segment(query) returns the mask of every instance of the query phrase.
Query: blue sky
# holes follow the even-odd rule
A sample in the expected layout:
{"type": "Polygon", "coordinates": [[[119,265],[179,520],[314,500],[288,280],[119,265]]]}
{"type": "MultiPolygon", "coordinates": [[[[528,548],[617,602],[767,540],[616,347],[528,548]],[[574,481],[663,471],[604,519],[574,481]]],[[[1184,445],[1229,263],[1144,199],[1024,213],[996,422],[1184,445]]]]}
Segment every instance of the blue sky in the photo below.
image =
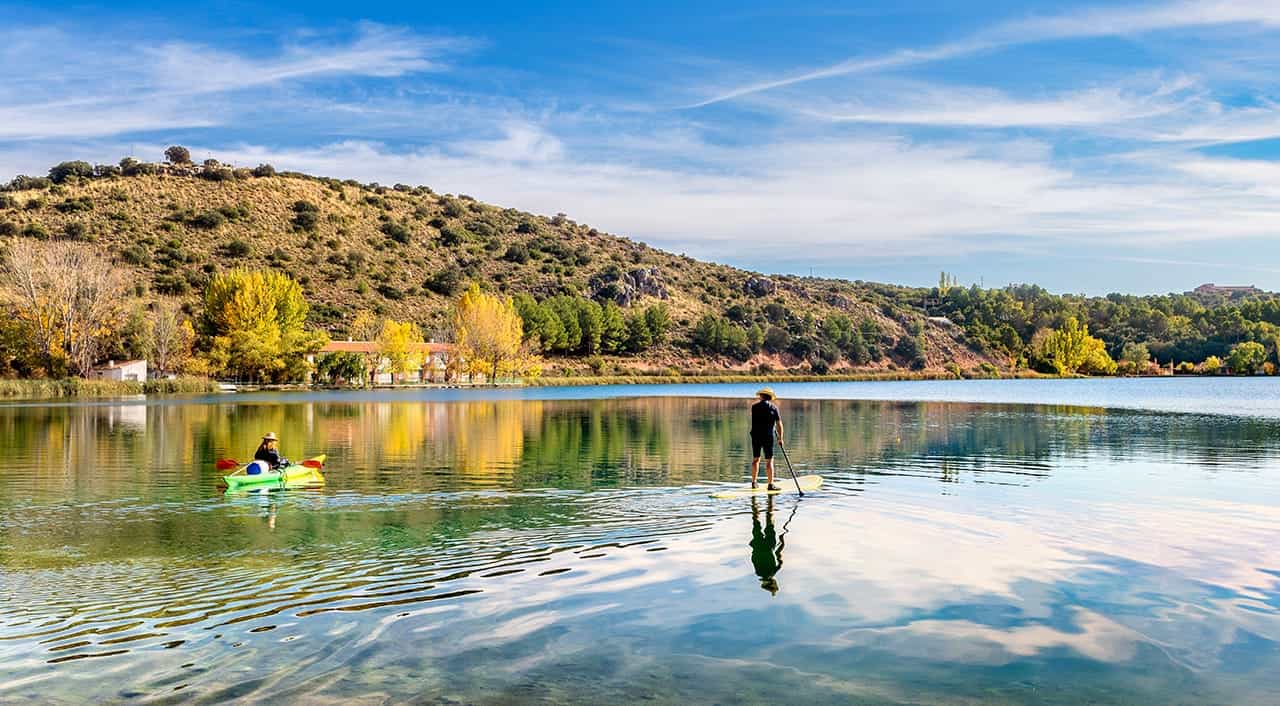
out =
{"type": "Polygon", "coordinates": [[[0,178],[43,171],[63,158],[114,161],[129,153],[157,160],[165,144],[184,143],[196,155],[385,183],[408,182],[587,223],[674,251],[756,269],[913,284],[935,283],[939,269],[990,286],[1033,281],[1058,292],[1180,292],[1207,281],[1280,289],[1280,72],[1280,2],[1223,0],[1091,4],[962,1],[829,3],[722,2],[258,3],[125,2],[0,5],[0,178]]]}

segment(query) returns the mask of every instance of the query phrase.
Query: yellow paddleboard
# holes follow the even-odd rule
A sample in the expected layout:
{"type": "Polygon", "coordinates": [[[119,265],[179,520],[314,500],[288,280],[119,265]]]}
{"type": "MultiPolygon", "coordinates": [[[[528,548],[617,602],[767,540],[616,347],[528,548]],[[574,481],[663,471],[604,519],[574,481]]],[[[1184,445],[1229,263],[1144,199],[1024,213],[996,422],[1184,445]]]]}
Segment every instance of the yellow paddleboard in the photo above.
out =
{"type": "MultiPolygon", "coordinates": [[[[780,478],[775,478],[775,484],[781,489],[770,492],[763,481],[754,489],[749,487],[732,489],[713,493],[710,497],[720,499],[746,497],[754,495],[772,495],[788,493],[793,493],[797,492],[796,481],[790,478],[780,478]]],[[[806,475],[798,477],[799,486],[802,491],[807,492],[816,490],[822,485],[823,479],[818,475],[806,475]]]]}

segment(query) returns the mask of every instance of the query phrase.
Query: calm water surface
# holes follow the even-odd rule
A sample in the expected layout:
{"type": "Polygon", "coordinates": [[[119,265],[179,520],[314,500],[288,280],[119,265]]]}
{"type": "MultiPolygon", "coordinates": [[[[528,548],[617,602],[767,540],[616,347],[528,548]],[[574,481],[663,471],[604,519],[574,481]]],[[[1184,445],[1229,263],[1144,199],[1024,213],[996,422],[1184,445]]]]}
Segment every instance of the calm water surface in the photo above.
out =
{"type": "MultiPolygon", "coordinates": [[[[175,403],[0,407],[0,703],[288,702],[577,703],[1280,703],[1280,422],[1265,411],[1276,404],[1271,380],[1193,388],[1198,414],[1069,406],[789,398],[782,403],[796,470],[826,477],[822,490],[800,498],[713,500],[708,494],[743,477],[747,452],[745,402],[733,398],[663,397],[580,399],[583,390],[504,392],[505,399],[407,393],[228,397],[175,403]],[[280,432],[288,455],[330,454],[324,489],[223,495],[213,459],[251,454],[257,435],[280,432]]],[[[1170,399],[1166,380],[1124,388],[1127,398],[1170,399]]],[[[793,389],[787,397],[837,397],[842,389],[813,387],[793,389]]]]}

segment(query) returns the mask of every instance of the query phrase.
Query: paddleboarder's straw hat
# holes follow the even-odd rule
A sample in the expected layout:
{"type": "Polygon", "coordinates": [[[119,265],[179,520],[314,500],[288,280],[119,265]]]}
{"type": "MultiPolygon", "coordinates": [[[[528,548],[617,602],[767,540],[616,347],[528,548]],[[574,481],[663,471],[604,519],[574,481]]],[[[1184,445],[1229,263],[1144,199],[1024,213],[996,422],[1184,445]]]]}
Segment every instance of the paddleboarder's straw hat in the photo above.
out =
{"type": "Polygon", "coordinates": [[[263,440],[267,440],[274,441],[279,440],[274,432],[270,432],[264,435],[263,440]]]}
{"type": "Polygon", "coordinates": [[[766,387],[761,389],[756,393],[758,397],[765,397],[770,400],[777,400],[776,395],[770,387],[766,387]]]}

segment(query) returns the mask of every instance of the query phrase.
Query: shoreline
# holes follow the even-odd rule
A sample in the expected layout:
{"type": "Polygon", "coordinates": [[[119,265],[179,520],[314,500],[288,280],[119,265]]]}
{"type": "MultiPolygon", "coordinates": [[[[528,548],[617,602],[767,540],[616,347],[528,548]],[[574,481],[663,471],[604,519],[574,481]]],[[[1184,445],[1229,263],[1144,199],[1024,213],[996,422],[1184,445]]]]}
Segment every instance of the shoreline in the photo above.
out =
{"type": "Polygon", "coordinates": [[[203,378],[184,378],[141,381],[91,380],[76,378],[56,379],[18,379],[0,380],[0,401],[56,400],[61,399],[96,399],[154,394],[162,395],[173,394],[210,394],[220,391],[217,381],[203,378]]]}
{"type": "Polygon", "coordinates": [[[510,381],[493,384],[464,382],[379,385],[365,387],[300,384],[244,385],[232,390],[224,389],[217,381],[200,378],[180,378],[175,380],[119,381],[68,379],[50,380],[0,380],[0,403],[83,399],[90,400],[143,396],[226,394],[269,392],[336,391],[386,391],[419,389],[488,390],[508,388],[588,387],[611,386],[733,384],[738,383],[800,383],[1024,380],[1193,378],[1218,376],[1190,375],[1100,376],[1063,376],[1025,371],[1017,373],[986,376],[958,376],[948,371],[926,372],[887,371],[866,373],[826,375],[748,374],[704,375],[637,375],[544,377],[518,382],[510,381]]]}
{"type": "Polygon", "coordinates": [[[1045,379],[1059,377],[1034,373],[1006,375],[959,377],[948,371],[930,372],[890,371],[892,372],[819,375],[811,374],[792,375],[784,374],[669,375],[631,375],[597,376],[541,377],[523,383],[527,387],[673,384],[696,384],[818,382],[914,381],[1024,379],[1045,379]]]}

